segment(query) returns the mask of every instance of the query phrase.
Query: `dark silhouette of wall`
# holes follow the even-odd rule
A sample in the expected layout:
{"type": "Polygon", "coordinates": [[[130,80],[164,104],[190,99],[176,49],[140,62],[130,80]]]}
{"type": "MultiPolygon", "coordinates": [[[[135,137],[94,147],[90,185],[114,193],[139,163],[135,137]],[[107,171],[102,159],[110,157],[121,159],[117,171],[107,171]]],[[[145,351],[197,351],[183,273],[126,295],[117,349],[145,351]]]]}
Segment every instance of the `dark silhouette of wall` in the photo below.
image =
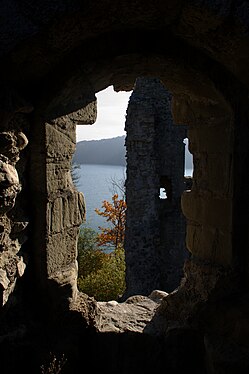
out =
{"type": "Polygon", "coordinates": [[[185,187],[184,180],[185,148],[183,141],[187,132],[186,126],[174,125],[171,113],[171,95],[158,78],[147,78],[141,77],[137,79],[128,105],[125,128],[127,133],[126,140],[127,173],[126,188],[127,210],[125,244],[126,264],[126,279],[127,285],[126,296],[137,294],[147,295],[154,289],[160,289],[171,292],[178,286],[183,275],[183,264],[188,252],[185,245],[186,224],[181,209],[181,195],[185,187]]]}
{"type": "MultiPolygon", "coordinates": [[[[36,362],[44,363],[44,354],[57,348],[62,352],[70,350],[80,372],[83,354],[85,368],[92,364],[102,365],[104,370],[115,374],[179,372],[183,369],[192,373],[247,373],[249,369],[248,331],[249,257],[249,193],[248,115],[249,69],[249,18],[247,2],[238,0],[182,1],[171,0],[154,2],[147,0],[94,1],[62,0],[27,1],[3,0],[0,4],[1,17],[0,28],[1,41],[0,48],[0,118],[1,128],[0,151],[0,197],[1,201],[0,236],[1,370],[6,373],[27,372],[40,373],[39,363],[34,370],[27,370],[30,360],[37,358],[36,362]],[[130,320],[125,322],[120,333],[120,318],[101,314],[93,300],[77,290],[77,239],[80,225],[84,217],[84,199],[75,189],[70,178],[70,167],[76,144],[74,125],[94,123],[96,119],[96,93],[113,84],[115,91],[132,89],[136,78],[144,75],[159,78],[172,93],[172,113],[175,124],[188,124],[189,149],[193,156],[194,171],[192,189],[182,193],[181,206],[187,222],[186,245],[191,255],[184,263],[184,277],[177,290],[162,298],[160,308],[141,329],[139,316],[132,330],[136,338],[131,352],[130,320]],[[106,354],[102,360],[96,353],[96,335],[92,332],[98,330],[104,318],[107,331],[114,320],[112,334],[99,334],[99,352],[108,346],[109,337],[117,351],[111,357],[106,354]],[[182,352],[188,352],[188,363],[194,362],[197,350],[191,347],[200,347],[203,369],[190,370],[182,352]],[[160,353],[157,369],[147,366],[149,355],[155,357],[153,347],[160,353]],[[142,343],[149,337],[159,342],[160,348],[152,344],[144,351],[142,343]],[[128,365],[129,357],[137,359],[132,368],[128,365]],[[109,370],[115,356],[115,370],[109,370]]],[[[167,175],[161,175],[163,185],[170,186],[167,175]]],[[[107,310],[116,309],[111,302],[107,310]]],[[[160,236],[155,231],[155,241],[160,236]]]]}

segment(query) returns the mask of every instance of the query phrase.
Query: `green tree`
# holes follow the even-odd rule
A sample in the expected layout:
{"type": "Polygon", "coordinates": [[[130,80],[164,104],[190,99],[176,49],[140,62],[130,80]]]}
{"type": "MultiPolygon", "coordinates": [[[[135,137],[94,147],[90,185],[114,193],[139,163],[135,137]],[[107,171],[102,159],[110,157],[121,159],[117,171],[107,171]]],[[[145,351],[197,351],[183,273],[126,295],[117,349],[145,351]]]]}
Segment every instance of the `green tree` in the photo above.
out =
{"type": "Polygon", "coordinates": [[[78,278],[78,284],[79,290],[89,295],[89,296],[93,296],[96,300],[100,301],[117,300],[121,296],[122,296],[125,290],[125,266],[124,249],[119,246],[114,251],[106,255],[103,262],[101,267],[97,270],[90,273],[87,276],[78,278]]]}
{"type": "Polygon", "coordinates": [[[84,226],[80,231],[78,242],[78,262],[79,266],[78,275],[78,287],[80,291],[92,296],[99,301],[116,300],[123,295],[125,288],[125,258],[123,245],[124,239],[125,222],[126,204],[124,199],[119,199],[116,192],[112,198],[112,202],[104,201],[102,205],[103,211],[96,209],[96,213],[104,217],[112,226],[108,228],[100,228],[102,233],[98,234],[95,230],[84,226]],[[115,249],[108,253],[104,250],[106,246],[110,246],[115,249]]]}
{"type": "Polygon", "coordinates": [[[85,277],[92,273],[94,273],[102,268],[106,255],[98,246],[98,233],[94,230],[88,227],[81,227],[79,235],[77,249],[78,247],[78,277],[85,277]]]}

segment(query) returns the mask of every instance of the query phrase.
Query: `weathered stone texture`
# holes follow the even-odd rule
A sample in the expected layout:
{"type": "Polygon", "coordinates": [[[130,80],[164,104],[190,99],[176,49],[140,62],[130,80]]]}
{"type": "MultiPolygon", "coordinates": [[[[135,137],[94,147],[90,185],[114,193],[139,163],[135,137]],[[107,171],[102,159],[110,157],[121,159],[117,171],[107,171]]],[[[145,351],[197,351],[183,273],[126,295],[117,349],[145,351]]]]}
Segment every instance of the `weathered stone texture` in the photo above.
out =
{"type": "Polygon", "coordinates": [[[108,332],[121,333],[125,332],[142,333],[146,327],[149,332],[148,325],[154,316],[163,298],[167,297],[168,293],[159,290],[155,290],[147,296],[136,295],[130,297],[120,304],[116,300],[111,300],[107,302],[97,302],[95,321],[95,326],[98,332],[108,332]]]}
{"type": "Polygon", "coordinates": [[[185,221],[181,212],[180,199],[185,186],[184,181],[184,168],[185,152],[183,140],[187,135],[185,126],[174,126],[171,114],[171,96],[158,78],[138,78],[128,106],[125,126],[127,134],[126,141],[127,171],[126,189],[127,209],[125,244],[126,262],[126,280],[127,284],[126,295],[142,294],[146,295],[154,289],[159,288],[170,292],[179,285],[182,274],[183,261],[187,256],[185,245],[185,221]],[[160,189],[166,191],[167,199],[160,198],[160,189]]]}
{"type": "MultiPolygon", "coordinates": [[[[29,125],[25,118],[20,114],[11,113],[6,120],[5,125],[0,135],[0,270],[0,277],[1,291],[0,302],[1,306],[7,303],[10,294],[14,291],[17,279],[23,275],[26,267],[26,262],[21,247],[27,239],[25,231],[28,224],[28,213],[23,210],[25,203],[25,196],[18,202],[18,197],[22,191],[23,173],[25,172],[27,159],[19,153],[27,146],[28,142],[26,135],[22,131],[29,131],[29,125]]],[[[10,108],[12,100],[9,101],[9,110],[14,109],[10,108]]]]}
{"type": "Polygon", "coordinates": [[[204,110],[200,104],[192,106],[191,111],[195,118],[200,116],[199,112],[201,111],[203,121],[198,124],[194,121],[189,123],[188,138],[189,136],[189,148],[193,155],[194,171],[191,191],[185,191],[182,196],[182,209],[188,223],[187,227],[186,244],[188,249],[193,255],[206,261],[213,261],[217,264],[228,266],[232,265],[234,259],[232,251],[232,244],[233,206],[232,202],[233,190],[232,177],[233,179],[233,163],[232,148],[233,131],[231,110],[226,106],[221,105],[214,110],[213,105],[203,102],[204,110]]]}
{"type": "MultiPolygon", "coordinates": [[[[0,331],[1,352],[0,371],[11,374],[19,371],[38,373],[49,352],[66,353],[68,358],[67,370],[76,373],[90,366],[93,373],[125,374],[180,372],[220,374],[249,373],[248,329],[249,229],[249,147],[248,107],[249,73],[249,9],[246,1],[197,0],[185,1],[171,0],[154,2],[150,0],[90,1],[64,0],[32,1],[2,0],[0,4],[1,23],[0,70],[1,79],[0,106],[0,200],[0,292],[1,296],[0,331]],[[172,113],[175,123],[188,125],[189,148],[193,155],[194,171],[192,187],[182,197],[182,205],[187,222],[187,246],[192,256],[184,265],[184,277],[179,287],[163,300],[157,314],[166,319],[158,337],[145,331],[157,318],[151,314],[152,322],[143,318],[144,332],[125,332],[126,322],[121,319],[120,333],[95,331],[96,302],[76,291],[77,264],[76,255],[77,226],[84,215],[84,206],[70,179],[70,162],[75,143],[73,128],[66,123],[81,123],[81,114],[71,117],[70,113],[83,109],[83,123],[92,123],[96,117],[95,93],[111,85],[117,90],[131,90],[138,76],[158,77],[173,94],[172,113]]],[[[138,191],[143,191],[149,166],[155,167],[157,159],[150,159],[143,149],[143,145],[153,146],[149,138],[154,136],[153,128],[147,128],[146,137],[134,144],[143,160],[137,182],[138,191]]],[[[133,224],[136,236],[151,222],[159,228],[155,205],[151,212],[143,205],[149,221],[142,216],[133,224]]],[[[144,231],[150,247],[161,240],[158,230],[144,231]]],[[[147,275],[159,265],[154,256],[144,273],[143,278],[147,287],[147,275]]],[[[107,317],[105,328],[117,327],[120,313],[116,313],[113,321],[107,317]]],[[[134,261],[134,267],[143,259],[142,251],[134,261]]],[[[158,198],[158,187],[154,196],[149,194],[148,201],[158,198]]],[[[154,180],[148,177],[149,188],[154,180]]],[[[168,214],[166,205],[161,214],[168,214]]]]}
{"type": "MultiPolygon", "coordinates": [[[[83,193],[77,191],[72,182],[71,173],[72,158],[75,150],[76,139],[75,138],[75,124],[73,120],[74,116],[72,113],[70,116],[60,118],[50,123],[45,123],[46,131],[46,161],[47,167],[46,171],[47,181],[47,194],[46,237],[46,266],[48,279],[58,282],[58,286],[66,285],[71,287],[72,293],[67,296],[73,298],[77,295],[77,239],[79,231],[79,227],[85,218],[85,205],[83,193]]],[[[79,113],[74,117],[80,118],[79,113]]]]}

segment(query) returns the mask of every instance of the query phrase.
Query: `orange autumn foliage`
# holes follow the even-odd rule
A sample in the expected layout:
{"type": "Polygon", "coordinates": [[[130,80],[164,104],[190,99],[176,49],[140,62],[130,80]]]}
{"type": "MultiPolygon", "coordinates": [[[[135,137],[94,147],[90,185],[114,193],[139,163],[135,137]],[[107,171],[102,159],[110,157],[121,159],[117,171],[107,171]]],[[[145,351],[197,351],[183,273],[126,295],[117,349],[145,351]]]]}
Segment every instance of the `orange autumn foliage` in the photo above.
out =
{"type": "Polygon", "coordinates": [[[97,214],[106,218],[107,222],[110,222],[111,224],[109,228],[99,227],[101,231],[98,237],[98,246],[111,246],[116,248],[120,245],[123,245],[125,233],[126,208],[126,202],[122,199],[118,199],[118,194],[114,194],[112,197],[112,202],[104,200],[102,203],[103,212],[98,209],[94,209],[97,214]]]}

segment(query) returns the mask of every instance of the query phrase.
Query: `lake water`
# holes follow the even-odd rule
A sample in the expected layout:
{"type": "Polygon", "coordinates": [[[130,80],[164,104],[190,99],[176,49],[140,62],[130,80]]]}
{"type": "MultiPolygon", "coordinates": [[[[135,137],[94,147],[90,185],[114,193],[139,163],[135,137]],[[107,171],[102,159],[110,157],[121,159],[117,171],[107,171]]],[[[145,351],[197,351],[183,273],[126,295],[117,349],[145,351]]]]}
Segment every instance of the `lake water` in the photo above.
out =
{"type": "MultiPolygon", "coordinates": [[[[112,180],[113,180],[121,186],[126,177],[126,168],[125,166],[82,164],[77,171],[79,176],[79,179],[77,187],[79,191],[83,192],[85,197],[86,205],[86,221],[84,224],[85,226],[90,227],[98,231],[98,226],[108,227],[106,220],[95,212],[95,208],[101,209],[103,199],[110,201],[115,191],[118,193],[121,199],[121,193],[117,188],[114,192],[112,180]]],[[[192,176],[192,170],[186,168],[185,173],[186,176],[192,176]]]]}
{"type": "Polygon", "coordinates": [[[86,221],[84,225],[92,228],[98,231],[98,226],[108,227],[106,220],[95,212],[95,208],[102,210],[102,201],[105,200],[111,201],[112,196],[116,191],[121,199],[121,192],[117,187],[114,191],[112,181],[114,181],[120,186],[126,177],[126,167],[122,166],[108,165],[104,165],[82,164],[78,170],[79,177],[79,181],[77,187],[79,191],[83,192],[85,197],[86,205],[86,221]]]}

